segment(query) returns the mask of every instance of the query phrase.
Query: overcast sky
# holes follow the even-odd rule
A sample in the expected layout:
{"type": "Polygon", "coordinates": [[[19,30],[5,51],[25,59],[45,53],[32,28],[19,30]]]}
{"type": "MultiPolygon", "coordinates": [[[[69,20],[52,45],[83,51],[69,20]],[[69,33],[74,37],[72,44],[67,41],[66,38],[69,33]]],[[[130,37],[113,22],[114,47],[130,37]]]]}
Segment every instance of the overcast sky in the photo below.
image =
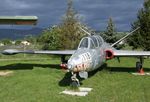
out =
{"type": "MultiPolygon", "coordinates": [[[[141,8],[142,8],[143,2],[145,0],[74,0],[74,6],[75,10],[79,13],[82,18],[82,22],[86,24],[92,28],[98,30],[105,30],[107,23],[109,17],[112,17],[118,31],[125,31],[130,30],[131,26],[131,23],[136,19],[138,10],[141,8]]],[[[38,16],[39,20],[37,27],[44,27],[44,28],[52,25],[60,23],[62,17],[66,9],[67,5],[67,0],[2,0],[0,4],[0,16],[7,16],[26,15],[33,15],[38,16]]],[[[0,27],[1,28],[5,26],[2,26],[1,26],[0,27]]],[[[6,26],[4,27],[9,27],[11,26],[6,26]]]]}

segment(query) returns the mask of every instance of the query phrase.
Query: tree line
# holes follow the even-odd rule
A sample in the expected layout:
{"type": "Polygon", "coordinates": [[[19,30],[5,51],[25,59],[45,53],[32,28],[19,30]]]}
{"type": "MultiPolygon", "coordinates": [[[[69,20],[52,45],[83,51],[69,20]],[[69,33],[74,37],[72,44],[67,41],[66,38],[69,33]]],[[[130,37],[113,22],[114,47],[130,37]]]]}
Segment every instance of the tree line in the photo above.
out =
{"type": "Polygon", "coordinates": [[[129,41],[129,44],[135,48],[141,48],[146,51],[150,51],[150,0],[145,0],[143,5],[143,9],[142,7],[138,12],[137,16],[137,20],[135,20],[132,24],[132,30],[137,29],[135,28],[140,27],[130,38],[128,41],[129,41]]]}
{"type": "MultiPolygon", "coordinates": [[[[51,27],[49,27],[43,31],[41,35],[36,38],[29,37],[26,39],[30,41],[29,42],[35,43],[35,42],[42,45],[42,49],[47,50],[62,49],[60,50],[67,49],[75,49],[78,45],[82,37],[87,36],[80,28],[81,27],[87,28],[86,30],[90,32],[94,31],[95,30],[88,28],[86,24],[81,23],[80,18],[78,15],[78,13],[74,10],[73,5],[73,0],[68,0],[68,3],[66,11],[60,23],[51,27]]],[[[150,50],[150,7],[150,0],[145,0],[143,6],[144,7],[140,9],[137,14],[137,19],[131,24],[132,26],[131,31],[139,27],[140,27],[137,31],[132,34],[126,41],[126,43],[133,47],[134,49],[138,48],[142,48],[143,50],[148,51],[150,50]]],[[[117,35],[115,24],[112,17],[111,16],[108,20],[108,23],[105,31],[100,33],[97,34],[99,34],[103,37],[105,41],[109,43],[113,43],[119,39],[118,34],[117,35]]],[[[5,43],[9,43],[9,41],[4,39],[5,43]]],[[[116,46],[118,48],[122,48],[120,46],[116,46]]]]}
{"type": "MultiPolygon", "coordinates": [[[[61,23],[52,27],[48,28],[45,30],[43,32],[39,38],[38,36],[37,42],[43,43],[43,48],[44,50],[53,49],[74,49],[78,47],[79,42],[83,36],[87,36],[84,31],[81,30],[80,27],[87,28],[86,30],[89,32],[93,32],[94,30],[87,27],[88,26],[80,22],[80,18],[77,13],[74,9],[73,6],[73,2],[72,0],[68,0],[68,4],[67,9],[65,13],[65,15],[62,19],[61,23]]],[[[111,43],[115,42],[117,38],[116,35],[115,26],[111,17],[108,22],[107,30],[100,35],[103,36],[107,42],[111,43]]]]}
{"type": "MultiPolygon", "coordinates": [[[[40,37],[39,37],[38,41],[43,43],[47,43],[48,45],[43,46],[43,49],[72,49],[76,48],[79,42],[83,36],[85,36],[84,32],[82,32],[79,28],[79,26],[86,26],[86,25],[81,23],[78,16],[77,17],[77,13],[73,8],[73,4],[72,0],[68,0],[68,6],[65,15],[62,20],[62,22],[58,25],[57,26],[46,29],[40,37]]],[[[140,27],[140,29],[133,33],[132,36],[130,36],[126,42],[128,44],[134,48],[141,48],[144,50],[150,50],[150,10],[150,0],[146,0],[144,3],[143,8],[140,9],[137,15],[137,20],[136,20],[132,23],[132,27],[131,30],[133,30],[137,28],[138,27],[140,27]]],[[[113,43],[118,40],[117,34],[116,30],[115,25],[112,18],[110,17],[105,31],[104,32],[100,34],[105,40],[105,41],[109,43],[113,43]]]]}

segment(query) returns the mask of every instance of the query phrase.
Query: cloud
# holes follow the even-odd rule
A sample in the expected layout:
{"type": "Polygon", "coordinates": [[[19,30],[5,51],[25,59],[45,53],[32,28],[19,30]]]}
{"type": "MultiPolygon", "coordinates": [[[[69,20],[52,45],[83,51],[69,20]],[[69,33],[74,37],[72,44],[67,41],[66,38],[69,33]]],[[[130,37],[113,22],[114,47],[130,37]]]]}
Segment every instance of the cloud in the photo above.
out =
{"type": "Polygon", "coordinates": [[[7,0],[5,1],[9,8],[10,7],[12,9],[27,9],[31,7],[31,6],[26,3],[23,1],[12,0],[10,1],[11,0],[7,0]]]}
{"type": "Polygon", "coordinates": [[[90,21],[89,23],[95,27],[95,29],[101,29],[98,27],[101,26],[102,26],[102,29],[104,29],[104,25],[106,25],[107,23],[108,18],[111,17],[112,17],[117,26],[118,30],[130,30],[130,26],[132,22],[136,19],[136,15],[138,11],[142,6],[143,2],[143,0],[125,0],[82,0],[82,2],[79,2],[83,5],[81,7],[78,0],[78,3],[76,5],[80,13],[85,16],[87,22],[90,21]],[[101,24],[94,24],[97,23],[101,23],[101,22],[98,21],[102,21],[106,23],[106,24],[103,23],[101,24]],[[126,25],[124,29],[122,26],[122,25],[126,25]],[[99,25],[99,26],[95,26],[95,25],[99,25]]]}

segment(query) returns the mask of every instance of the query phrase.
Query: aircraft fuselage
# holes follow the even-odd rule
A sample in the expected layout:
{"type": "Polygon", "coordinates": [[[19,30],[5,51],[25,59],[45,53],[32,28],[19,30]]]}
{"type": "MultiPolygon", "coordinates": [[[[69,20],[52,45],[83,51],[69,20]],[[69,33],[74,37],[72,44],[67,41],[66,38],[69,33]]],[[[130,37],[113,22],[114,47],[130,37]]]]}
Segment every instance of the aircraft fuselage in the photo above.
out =
{"type": "Polygon", "coordinates": [[[70,58],[68,61],[67,66],[68,69],[72,72],[87,72],[92,71],[98,68],[103,64],[104,64],[104,63],[106,59],[106,54],[105,50],[106,46],[108,48],[109,45],[106,44],[100,36],[89,36],[91,37],[86,37],[82,39],[77,50],[75,52],[70,58]]]}

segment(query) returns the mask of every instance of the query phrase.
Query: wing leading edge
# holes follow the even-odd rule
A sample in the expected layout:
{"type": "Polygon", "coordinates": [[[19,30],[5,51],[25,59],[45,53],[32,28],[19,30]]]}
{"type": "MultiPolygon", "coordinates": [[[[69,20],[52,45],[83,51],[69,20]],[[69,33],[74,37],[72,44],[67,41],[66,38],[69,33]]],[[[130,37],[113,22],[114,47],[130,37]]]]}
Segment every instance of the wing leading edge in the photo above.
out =
{"type": "Polygon", "coordinates": [[[32,51],[28,50],[22,51],[24,50],[20,51],[22,50],[12,49],[7,49],[1,52],[1,53],[5,55],[12,55],[21,53],[32,54],[45,54],[58,55],[71,55],[76,51],[74,50],[66,50],[58,51],[60,50],[52,51],[45,51],[47,50],[43,51],[45,50],[41,51],[32,51]]]}
{"type": "MultiPolygon", "coordinates": [[[[23,50],[11,49],[7,49],[1,52],[1,53],[6,55],[10,55],[22,53],[31,54],[44,54],[59,55],[71,55],[76,51],[74,50],[62,50],[48,51],[44,50],[46,51],[42,50],[44,51],[36,51],[24,50],[26,51],[23,50]]],[[[113,55],[116,57],[129,57],[144,56],[150,56],[150,51],[136,51],[122,50],[113,50],[113,55]]]]}
{"type": "Polygon", "coordinates": [[[121,50],[113,50],[113,52],[114,56],[119,57],[132,57],[145,56],[150,56],[150,51],[135,51],[121,50]]]}

